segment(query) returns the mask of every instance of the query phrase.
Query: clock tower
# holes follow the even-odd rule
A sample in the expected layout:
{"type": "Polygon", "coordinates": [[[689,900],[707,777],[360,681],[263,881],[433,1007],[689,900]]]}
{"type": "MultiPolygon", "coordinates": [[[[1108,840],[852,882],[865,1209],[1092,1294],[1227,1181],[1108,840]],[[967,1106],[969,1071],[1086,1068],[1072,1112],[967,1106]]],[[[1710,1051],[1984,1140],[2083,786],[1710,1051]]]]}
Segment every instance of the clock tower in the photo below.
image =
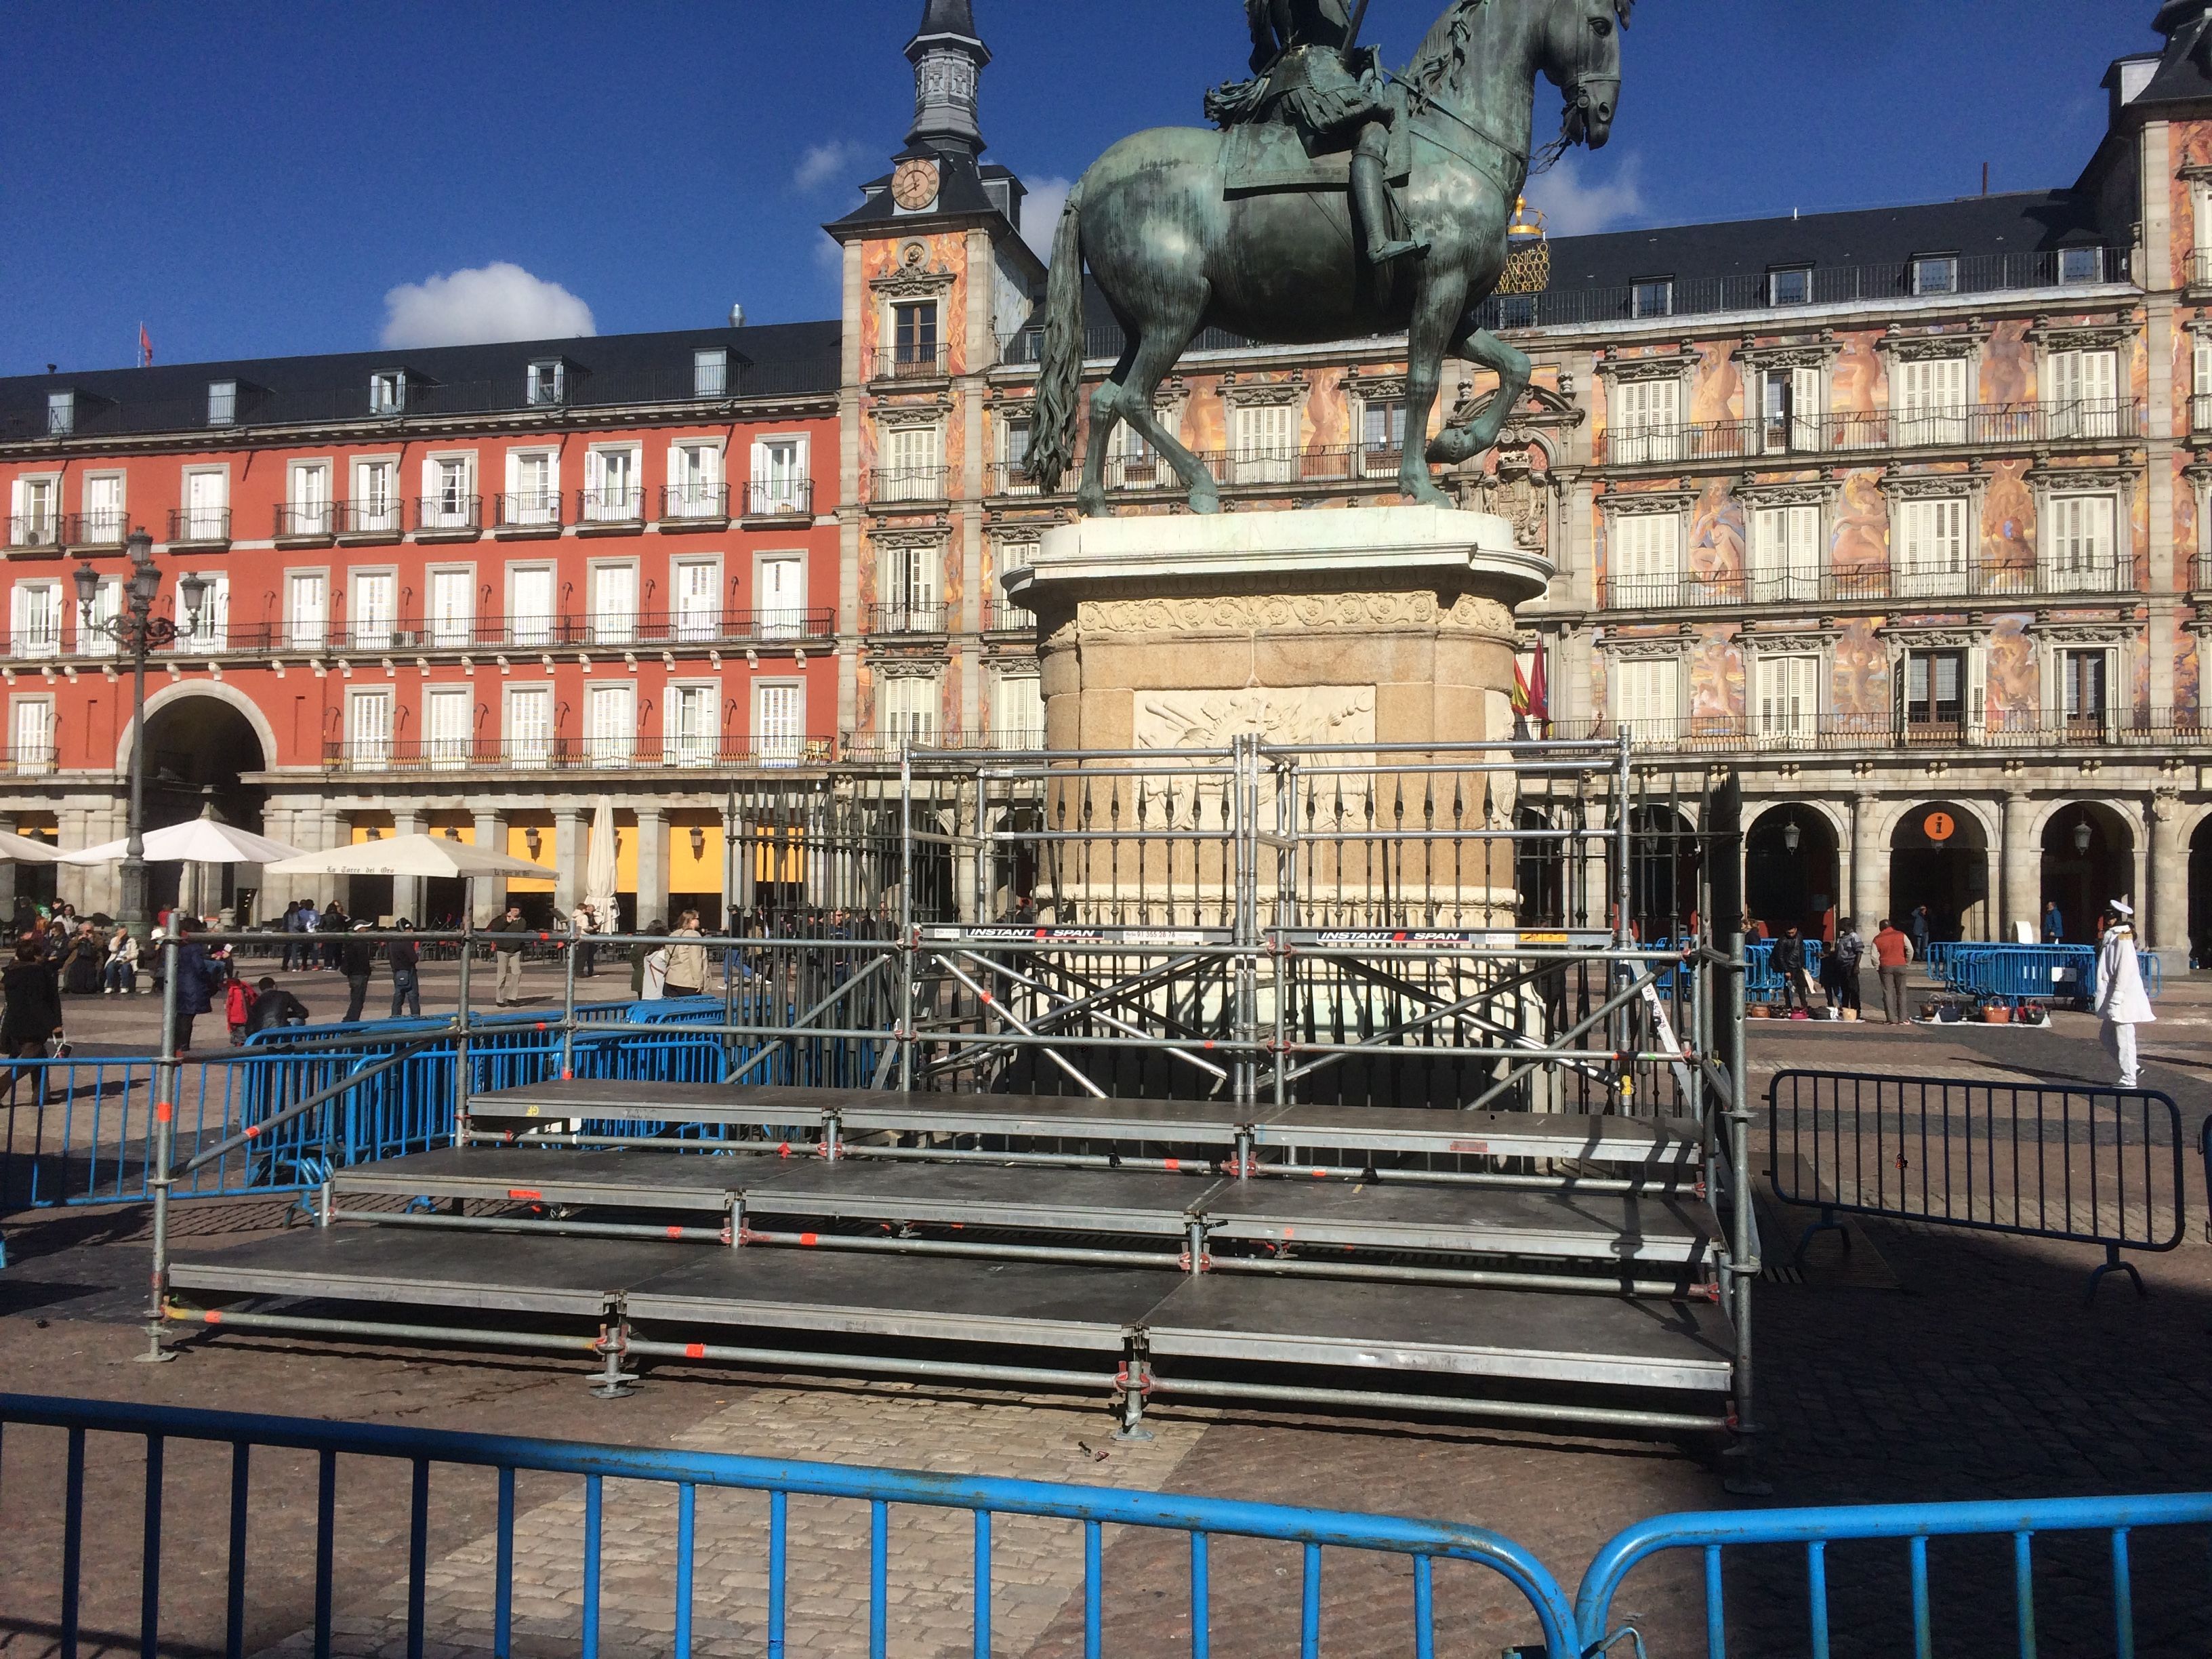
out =
{"type": "Polygon", "coordinates": [[[915,124],[908,137],[908,144],[979,157],[985,147],[978,120],[981,72],[992,58],[975,30],[970,0],[928,0],[921,27],[905,51],[915,70],[916,103],[915,124]]]}

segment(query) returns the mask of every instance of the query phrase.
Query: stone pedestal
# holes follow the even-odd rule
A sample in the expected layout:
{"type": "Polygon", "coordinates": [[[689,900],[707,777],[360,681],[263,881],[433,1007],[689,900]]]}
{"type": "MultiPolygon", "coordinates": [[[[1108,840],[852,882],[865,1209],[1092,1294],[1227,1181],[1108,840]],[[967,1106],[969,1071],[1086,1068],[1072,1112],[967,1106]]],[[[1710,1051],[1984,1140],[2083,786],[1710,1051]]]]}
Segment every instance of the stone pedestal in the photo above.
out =
{"type": "MultiPolygon", "coordinates": [[[[1344,920],[1382,915],[1439,926],[1486,924],[1512,906],[1512,845],[1480,837],[1480,831],[1510,826],[1516,786],[1510,768],[1454,775],[1378,769],[1371,745],[1413,744],[1446,749],[1513,736],[1514,606],[1543,592],[1553,572],[1547,559],[1516,547],[1509,524],[1495,516],[1423,507],[1087,520],[1048,532],[1032,566],[1005,575],[1008,597],[1037,614],[1048,747],[1056,750],[1159,750],[1164,765],[1176,750],[1218,749],[1247,732],[1283,749],[1348,745],[1353,753],[1301,763],[1311,777],[1335,775],[1296,805],[1317,851],[1300,872],[1303,897],[1332,894],[1344,920]],[[1358,869],[1380,869],[1379,859],[1326,836],[1332,811],[1344,829],[1472,831],[1468,842],[1422,845],[1421,869],[1451,872],[1449,882],[1398,866],[1370,881],[1358,869]]],[[[1218,811],[1200,799],[1188,805],[1202,823],[1218,811]]]]}

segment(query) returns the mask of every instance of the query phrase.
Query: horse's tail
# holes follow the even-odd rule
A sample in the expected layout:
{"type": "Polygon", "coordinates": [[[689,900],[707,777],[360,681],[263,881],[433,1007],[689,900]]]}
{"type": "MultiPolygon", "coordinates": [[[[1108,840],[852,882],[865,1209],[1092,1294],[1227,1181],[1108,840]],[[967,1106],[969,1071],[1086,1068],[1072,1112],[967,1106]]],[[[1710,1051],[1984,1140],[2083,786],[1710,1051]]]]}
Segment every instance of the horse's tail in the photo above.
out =
{"type": "Polygon", "coordinates": [[[1079,180],[1069,191],[1054,239],[1049,269],[1032,442],[1027,461],[1028,476],[1047,493],[1056,492],[1064,473],[1073,465],[1078,433],[1084,325],[1081,217],[1083,184],[1079,180]]]}

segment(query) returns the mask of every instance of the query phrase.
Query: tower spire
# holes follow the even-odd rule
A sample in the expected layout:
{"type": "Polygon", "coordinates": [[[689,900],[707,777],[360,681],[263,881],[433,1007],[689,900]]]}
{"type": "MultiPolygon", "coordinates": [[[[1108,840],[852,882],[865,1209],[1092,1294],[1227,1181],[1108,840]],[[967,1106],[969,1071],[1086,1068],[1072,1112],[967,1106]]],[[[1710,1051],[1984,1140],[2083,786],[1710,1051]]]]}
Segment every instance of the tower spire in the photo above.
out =
{"type": "Polygon", "coordinates": [[[916,114],[908,143],[976,159],[986,147],[978,120],[980,75],[992,56],[976,32],[970,0],[926,0],[921,25],[905,52],[915,71],[916,114]]]}

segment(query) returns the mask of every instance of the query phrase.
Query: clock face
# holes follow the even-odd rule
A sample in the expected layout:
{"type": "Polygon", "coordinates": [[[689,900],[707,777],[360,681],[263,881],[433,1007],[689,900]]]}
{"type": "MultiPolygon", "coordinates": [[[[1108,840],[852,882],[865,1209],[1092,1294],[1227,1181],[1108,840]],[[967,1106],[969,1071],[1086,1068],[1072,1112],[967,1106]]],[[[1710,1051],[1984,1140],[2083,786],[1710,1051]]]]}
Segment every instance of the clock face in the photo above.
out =
{"type": "Polygon", "coordinates": [[[937,199],[939,189],[939,170],[937,163],[927,159],[910,158],[899,163],[893,174],[891,191],[895,201],[899,207],[908,211],[918,211],[927,208],[937,199]]]}

